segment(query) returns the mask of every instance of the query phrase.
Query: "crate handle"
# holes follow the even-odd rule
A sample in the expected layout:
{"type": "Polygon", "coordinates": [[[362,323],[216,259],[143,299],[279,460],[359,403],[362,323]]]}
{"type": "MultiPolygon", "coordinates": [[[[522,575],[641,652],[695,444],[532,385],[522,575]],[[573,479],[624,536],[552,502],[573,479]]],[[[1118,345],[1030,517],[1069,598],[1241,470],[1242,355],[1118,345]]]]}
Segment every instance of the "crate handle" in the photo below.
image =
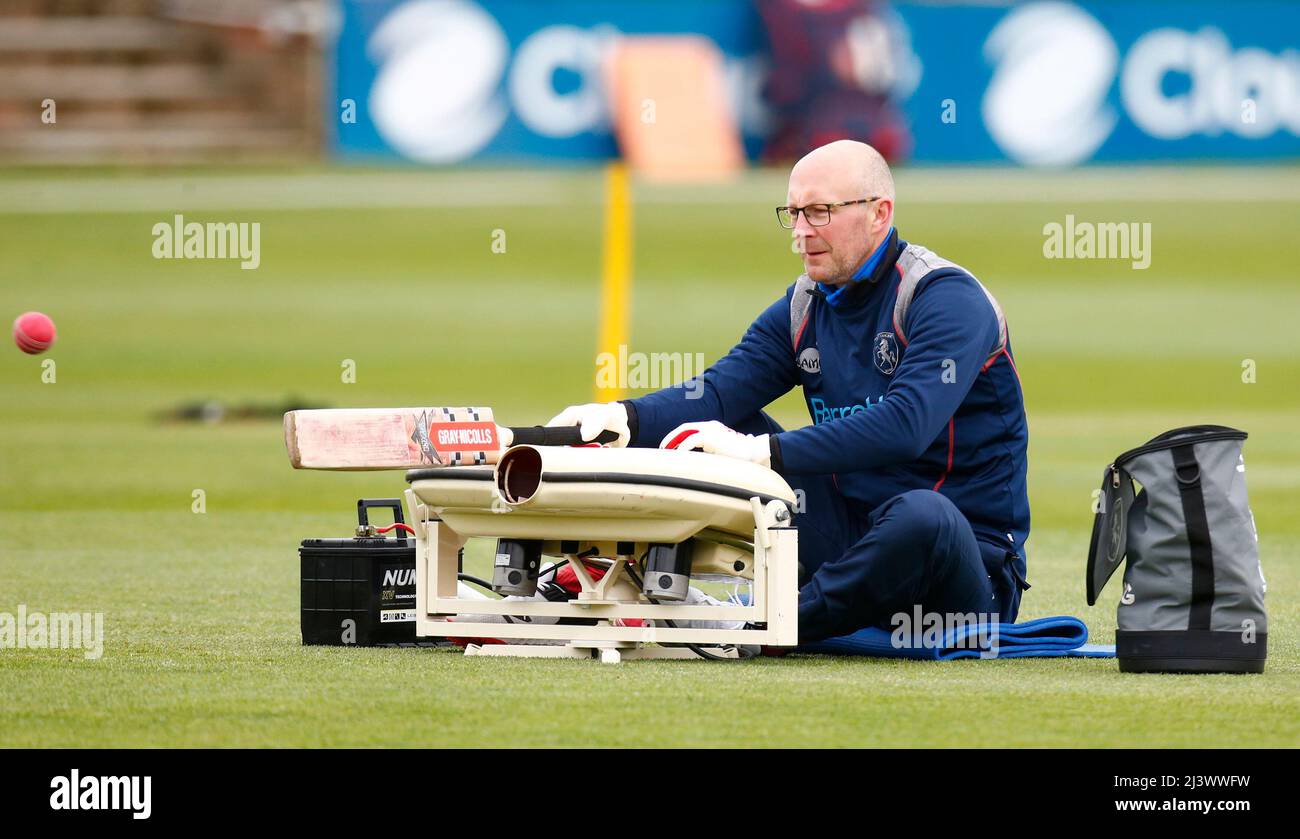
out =
{"type": "MultiPolygon", "coordinates": [[[[358,526],[363,529],[369,527],[369,521],[368,510],[374,508],[392,509],[393,513],[393,522],[399,524],[404,524],[402,504],[401,498],[358,499],[357,506],[358,526]]],[[[406,537],[400,537],[404,542],[406,537]]]]}

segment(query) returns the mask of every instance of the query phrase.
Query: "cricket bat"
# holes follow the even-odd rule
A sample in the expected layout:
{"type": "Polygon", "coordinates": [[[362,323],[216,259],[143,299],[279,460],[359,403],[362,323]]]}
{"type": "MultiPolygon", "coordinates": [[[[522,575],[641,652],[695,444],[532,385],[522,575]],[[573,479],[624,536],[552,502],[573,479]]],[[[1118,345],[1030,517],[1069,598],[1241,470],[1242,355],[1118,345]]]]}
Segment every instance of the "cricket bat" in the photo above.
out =
{"type": "MultiPolygon", "coordinates": [[[[424,407],[416,408],[298,410],[284,414],[284,441],[293,468],[354,471],[490,464],[495,464],[504,450],[515,444],[550,445],[590,445],[581,439],[579,427],[501,427],[496,424],[490,407],[424,407]]],[[[603,443],[618,439],[615,432],[602,432],[594,442],[603,443]]]]}

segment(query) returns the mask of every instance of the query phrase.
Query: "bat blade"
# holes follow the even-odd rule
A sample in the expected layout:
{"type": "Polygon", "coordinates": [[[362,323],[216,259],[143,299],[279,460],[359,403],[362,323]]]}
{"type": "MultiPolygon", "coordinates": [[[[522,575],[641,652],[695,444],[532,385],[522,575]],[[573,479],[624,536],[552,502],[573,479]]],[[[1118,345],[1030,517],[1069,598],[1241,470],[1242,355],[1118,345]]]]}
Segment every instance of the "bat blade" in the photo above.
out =
{"type": "Polygon", "coordinates": [[[284,419],[285,444],[292,467],[299,469],[356,470],[378,470],[494,463],[509,440],[494,423],[492,409],[477,407],[423,407],[413,408],[300,410],[286,413],[284,419]]]}

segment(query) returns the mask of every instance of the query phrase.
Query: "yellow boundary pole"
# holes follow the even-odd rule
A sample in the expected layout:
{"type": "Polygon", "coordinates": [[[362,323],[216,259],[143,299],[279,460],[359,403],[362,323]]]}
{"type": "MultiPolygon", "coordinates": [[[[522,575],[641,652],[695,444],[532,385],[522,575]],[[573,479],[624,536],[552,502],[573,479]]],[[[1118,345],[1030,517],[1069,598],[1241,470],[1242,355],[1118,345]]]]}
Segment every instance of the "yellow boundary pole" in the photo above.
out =
{"type": "Polygon", "coordinates": [[[623,397],[626,372],[625,367],[629,328],[630,292],[632,273],[632,214],[630,192],[630,178],[626,165],[619,160],[608,165],[605,171],[605,201],[602,260],[602,286],[598,348],[598,368],[602,360],[616,360],[618,374],[614,383],[603,386],[598,376],[595,392],[596,401],[613,401],[623,397]]]}

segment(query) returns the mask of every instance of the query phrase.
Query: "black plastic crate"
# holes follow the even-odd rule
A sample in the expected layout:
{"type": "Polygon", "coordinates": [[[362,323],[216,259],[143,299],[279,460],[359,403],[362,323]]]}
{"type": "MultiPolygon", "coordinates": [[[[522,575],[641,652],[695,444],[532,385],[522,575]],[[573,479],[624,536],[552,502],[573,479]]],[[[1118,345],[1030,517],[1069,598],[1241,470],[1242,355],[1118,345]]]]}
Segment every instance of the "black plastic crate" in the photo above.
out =
{"type": "Polygon", "coordinates": [[[372,646],[385,645],[435,645],[433,639],[417,641],[415,630],[415,543],[413,537],[385,538],[368,523],[369,508],[392,508],[394,524],[404,524],[400,499],[359,499],[357,537],[304,539],[299,550],[301,571],[301,628],[303,644],[372,646]]]}

